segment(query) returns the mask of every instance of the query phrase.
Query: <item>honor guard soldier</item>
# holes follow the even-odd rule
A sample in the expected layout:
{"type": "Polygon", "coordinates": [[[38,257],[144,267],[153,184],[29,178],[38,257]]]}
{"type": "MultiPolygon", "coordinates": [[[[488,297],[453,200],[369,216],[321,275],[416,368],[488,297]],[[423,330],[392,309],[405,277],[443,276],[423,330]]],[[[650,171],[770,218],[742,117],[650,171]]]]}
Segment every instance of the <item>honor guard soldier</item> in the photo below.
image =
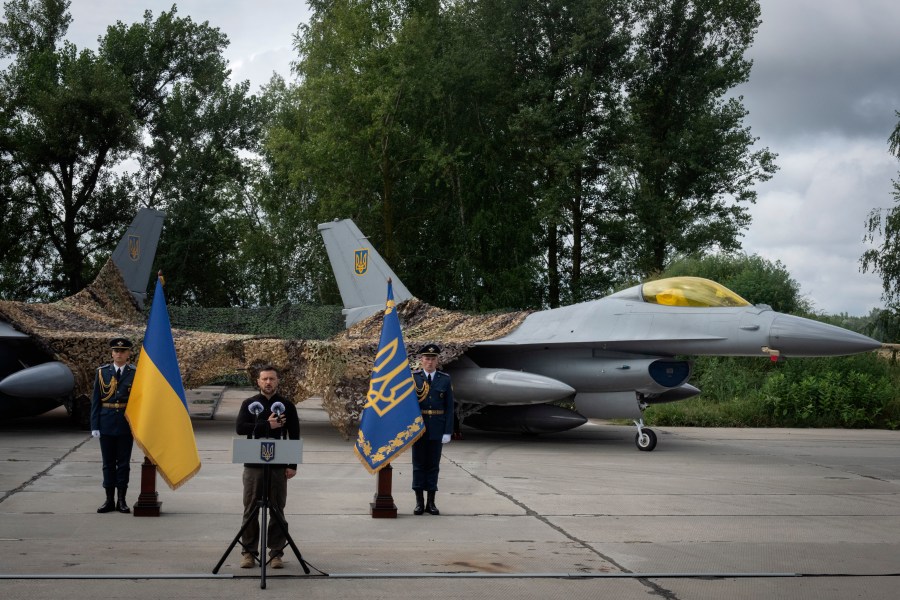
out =
{"type": "Polygon", "coordinates": [[[416,498],[414,515],[420,515],[426,512],[433,515],[440,514],[435,502],[442,449],[442,445],[450,441],[454,423],[454,400],[450,377],[447,373],[437,370],[438,359],[441,349],[437,344],[432,343],[424,346],[418,352],[422,369],[413,372],[414,379],[422,416],[425,426],[425,432],[412,446],[412,464],[413,468],[412,485],[416,498]],[[427,491],[427,501],[423,498],[427,491]]]}
{"type": "Polygon", "coordinates": [[[115,510],[121,513],[131,512],[125,499],[130,473],[130,462],[133,445],[133,436],[128,422],[125,417],[125,411],[134,379],[136,367],[129,363],[133,344],[128,338],[118,337],[110,341],[112,362],[97,368],[91,405],[91,427],[93,437],[99,438],[102,459],[103,486],[106,493],[106,501],[97,509],[97,513],[106,513],[115,510]],[[118,490],[118,500],[114,502],[114,492],[118,490]]]}

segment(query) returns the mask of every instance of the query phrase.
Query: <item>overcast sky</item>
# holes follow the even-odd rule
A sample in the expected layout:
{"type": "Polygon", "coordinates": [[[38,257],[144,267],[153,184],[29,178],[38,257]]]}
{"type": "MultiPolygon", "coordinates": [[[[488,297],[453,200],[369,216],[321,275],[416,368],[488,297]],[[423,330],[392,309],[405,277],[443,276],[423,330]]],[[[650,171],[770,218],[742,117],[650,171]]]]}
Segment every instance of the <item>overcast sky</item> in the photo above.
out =
{"type": "MultiPolygon", "coordinates": [[[[761,0],[763,22],[749,55],[755,61],[749,83],[738,89],[750,114],[747,121],[761,145],[777,153],[779,169],[772,180],[758,187],[758,203],[752,208],[753,222],[742,241],[745,251],[782,262],[800,285],[801,292],[819,312],[860,316],[881,305],[881,282],[875,274],[860,274],[859,259],[864,251],[865,220],[871,209],[893,207],[892,180],[898,178],[900,162],[888,154],[887,139],[898,121],[895,111],[900,109],[900,2],[893,0],[761,0]]],[[[289,64],[296,57],[291,38],[310,13],[303,2],[283,0],[181,0],[177,14],[220,28],[232,42],[226,52],[235,81],[249,79],[255,88],[268,81],[273,71],[289,77],[289,64]]],[[[154,17],[173,3],[155,0],[72,0],[73,21],[68,38],[80,48],[96,48],[96,40],[115,20],[131,23],[141,20],[145,8],[153,11],[154,17]]]]}

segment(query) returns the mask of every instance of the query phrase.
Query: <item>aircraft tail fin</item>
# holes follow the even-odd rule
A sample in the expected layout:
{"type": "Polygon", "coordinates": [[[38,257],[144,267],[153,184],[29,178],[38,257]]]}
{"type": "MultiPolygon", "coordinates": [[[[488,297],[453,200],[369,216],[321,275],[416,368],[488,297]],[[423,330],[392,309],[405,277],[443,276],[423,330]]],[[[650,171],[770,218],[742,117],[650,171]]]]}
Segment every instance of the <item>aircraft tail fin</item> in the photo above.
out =
{"type": "Polygon", "coordinates": [[[147,293],[148,284],[165,216],[164,212],[147,208],[140,208],[112,255],[112,260],[121,273],[127,287],[139,306],[143,308],[147,293]]]}
{"type": "Polygon", "coordinates": [[[318,229],[323,238],[331,265],[336,278],[344,307],[343,313],[348,328],[354,324],[384,309],[386,296],[386,286],[388,278],[392,278],[394,299],[398,304],[412,298],[413,296],[351,219],[342,220],[319,224],[318,229]]]}

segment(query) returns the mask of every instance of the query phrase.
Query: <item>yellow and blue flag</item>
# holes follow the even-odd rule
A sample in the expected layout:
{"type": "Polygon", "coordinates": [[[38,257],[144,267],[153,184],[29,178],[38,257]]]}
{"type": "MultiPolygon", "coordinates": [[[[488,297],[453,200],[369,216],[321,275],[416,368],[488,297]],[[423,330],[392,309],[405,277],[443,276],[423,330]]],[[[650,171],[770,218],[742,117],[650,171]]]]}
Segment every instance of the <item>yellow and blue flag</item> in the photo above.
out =
{"type": "Polygon", "coordinates": [[[363,409],[358,436],[354,450],[361,461],[370,473],[374,473],[388,464],[416,441],[424,432],[424,424],[419,407],[414,380],[411,372],[393,297],[392,284],[388,281],[386,305],[379,344],[371,377],[366,403],[363,409]]]}
{"type": "Polygon", "coordinates": [[[157,280],[147,327],[125,415],[129,423],[136,443],[150,460],[171,489],[176,489],[199,471],[201,465],[186,401],[161,280],[157,280]]]}

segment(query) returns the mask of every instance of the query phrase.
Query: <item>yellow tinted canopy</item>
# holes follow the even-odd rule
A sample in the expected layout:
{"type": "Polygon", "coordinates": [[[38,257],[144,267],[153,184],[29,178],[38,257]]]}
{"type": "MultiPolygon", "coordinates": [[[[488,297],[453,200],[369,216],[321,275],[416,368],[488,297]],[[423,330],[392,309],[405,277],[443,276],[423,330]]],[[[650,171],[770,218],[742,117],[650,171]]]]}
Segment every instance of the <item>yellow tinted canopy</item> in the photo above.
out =
{"type": "Polygon", "coordinates": [[[726,307],[749,306],[750,303],[729,289],[713,281],[697,277],[674,277],[645,283],[642,287],[642,295],[645,302],[669,306],[714,307],[726,307]]]}

